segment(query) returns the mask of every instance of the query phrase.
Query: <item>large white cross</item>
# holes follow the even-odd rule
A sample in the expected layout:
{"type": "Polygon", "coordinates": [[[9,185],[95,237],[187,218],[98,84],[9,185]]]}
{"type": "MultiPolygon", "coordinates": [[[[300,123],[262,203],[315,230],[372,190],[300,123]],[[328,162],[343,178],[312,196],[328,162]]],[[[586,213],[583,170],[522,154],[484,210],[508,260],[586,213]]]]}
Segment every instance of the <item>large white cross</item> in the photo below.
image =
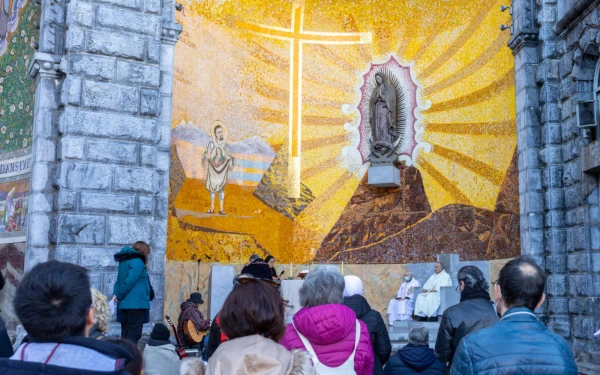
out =
{"type": "Polygon", "coordinates": [[[366,44],[371,43],[372,37],[371,32],[358,33],[312,32],[303,30],[304,6],[295,2],[292,13],[292,25],[289,29],[237,21],[237,26],[264,36],[282,40],[290,41],[293,45],[290,49],[290,80],[289,103],[289,130],[288,189],[288,198],[300,198],[301,174],[301,139],[302,117],[302,58],[303,44],[324,44],[331,45],[366,44]]]}

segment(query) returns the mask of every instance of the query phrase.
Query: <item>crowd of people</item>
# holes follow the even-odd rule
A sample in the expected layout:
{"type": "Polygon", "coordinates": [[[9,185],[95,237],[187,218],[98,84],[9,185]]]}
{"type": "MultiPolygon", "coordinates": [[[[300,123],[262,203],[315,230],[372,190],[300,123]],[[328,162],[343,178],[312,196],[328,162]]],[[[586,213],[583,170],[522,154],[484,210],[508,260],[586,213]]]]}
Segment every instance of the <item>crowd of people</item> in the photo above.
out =
{"type": "MultiPolygon", "coordinates": [[[[442,315],[435,348],[429,348],[429,329],[416,321],[408,334],[408,344],[393,354],[387,325],[378,311],[372,309],[365,297],[362,280],[355,276],[343,276],[335,266],[318,266],[308,273],[299,291],[301,308],[287,325],[285,311],[287,304],[279,291],[279,277],[270,261],[254,256],[234,281],[234,286],[214,320],[205,319],[198,309],[204,302],[200,293],[192,293],[182,305],[174,335],[164,323],[154,324],[149,339],[141,351],[138,347],[144,323],[149,321],[150,302],[153,297],[147,263],[150,247],[141,241],[130,247],[125,247],[114,256],[119,268],[111,298],[92,288],[87,270],[74,264],[54,261],[39,264],[26,274],[18,285],[13,307],[27,334],[14,350],[0,318],[0,373],[9,375],[50,374],[129,374],[133,375],[274,374],[296,375],[315,374],[380,374],[393,375],[416,374],[519,374],[576,375],[577,369],[567,342],[540,322],[533,311],[544,303],[545,274],[532,259],[525,257],[514,258],[504,266],[494,287],[494,299],[489,292],[489,285],[481,270],[473,266],[462,267],[457,275],[460,303],[446,309],[442,315]],[[121,338],[110,337],[109,324],[113,302],[121,328],[121,338]],[[208,339],[199,341],[192,332],[207,332],[208,339]]],[[[422,286],[408,270],[398,293],[388,306],[389,324],[397,320],[430,320],[437,315],[441,288],[453,285],[442,263],[436,263],[435,274],[422,286]]],[[[4,283],[0,273],[0,290],[4,283]]]]}

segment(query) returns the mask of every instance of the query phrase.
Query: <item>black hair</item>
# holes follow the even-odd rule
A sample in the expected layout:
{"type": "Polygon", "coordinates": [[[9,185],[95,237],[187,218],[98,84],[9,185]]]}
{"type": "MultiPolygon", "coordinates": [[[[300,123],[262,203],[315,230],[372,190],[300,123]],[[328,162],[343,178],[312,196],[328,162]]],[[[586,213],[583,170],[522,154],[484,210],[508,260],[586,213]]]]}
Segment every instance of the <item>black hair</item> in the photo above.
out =
{"type": "Polygon", "coordinates": [[[216,125],[214,129],[214,135],[216,136],[217,129],[222,129],[222,126],[220,125],[216,125]]]}
{"type": "Polygon", "coordinates": [[[32,340],[40,342],[57,342],[66,337],[83,336],[86,325],[86,316],[92,304],[92,298],[90,288],[90,280],[86,269],[77,265],[55,261],[50,261],[36,266],[24,276],[17,289],[14,301],[14,309],[23,326],[32,340]]]}
{"type": "Polygon", "coordinates": [[[481,270],[475,266],[465,266],[460,269],[457,275],[457,281],[464,281],[465,285],[477,291],[483,291],[481,290],[489,291],[489,286],[481,270]]]}
{"type": "Polygon", "coordinates": [[[502,298],[507,308],[516,307],[526,307],[533,311],[541,299],[543,294],[546,278],[545,274],[532,258],[525,256],[520,256],[510,261],[501,269],[498,282],[501,290],[502,298]]]}
{"type": "Polygon", "coordinates": [[[270,255],[266,257],[264,261],[266,262],[264,263],[268,263],[271,259],[274,259],[274,256],[270,255]]]}
{"type": "Polygon", "coordinates": [[[0,271],[0,291],[2,290],[5,284],[5,280],[4,277],[0,271]]]}
{"type": "Polygon", "coordinates": [[[133,359],[127,362],[124,367],[123,370],[132,375],[141,375],[143,368],[143,358],[141,353],[136,344],[128,340],[117,338],[110,338],[105,340],[105,341],[119,346],[129,352],[133,358],[133,359]]]}

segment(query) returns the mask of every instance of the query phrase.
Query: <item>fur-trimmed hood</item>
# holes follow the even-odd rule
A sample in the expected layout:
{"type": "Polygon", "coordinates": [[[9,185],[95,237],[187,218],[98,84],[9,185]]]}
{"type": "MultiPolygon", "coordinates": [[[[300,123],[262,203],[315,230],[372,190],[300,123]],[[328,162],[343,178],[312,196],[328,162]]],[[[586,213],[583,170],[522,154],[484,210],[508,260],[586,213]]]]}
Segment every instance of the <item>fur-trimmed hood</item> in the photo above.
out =
{"type": "Polygon", "coordinates": [[[265,374],[296,375],[316,375],[310,356],[306,351],[296,349],[289,351],[279,344],[271,340],[258,335],[253,335],[235,339],[222,343],[214,354],[209,360],[208,366],[205,371],[206,375],[249,373],[258,375],[265,374]]]}
{"type": "Polygon", "coordinates": [[[129,246],[125,246],[127,247],[124,247],[117,253],[114,256],[115,261],[120,262],[138,258],[142,260],[145,265],[147,261],[147,260],[145,256],[129,246]]]}

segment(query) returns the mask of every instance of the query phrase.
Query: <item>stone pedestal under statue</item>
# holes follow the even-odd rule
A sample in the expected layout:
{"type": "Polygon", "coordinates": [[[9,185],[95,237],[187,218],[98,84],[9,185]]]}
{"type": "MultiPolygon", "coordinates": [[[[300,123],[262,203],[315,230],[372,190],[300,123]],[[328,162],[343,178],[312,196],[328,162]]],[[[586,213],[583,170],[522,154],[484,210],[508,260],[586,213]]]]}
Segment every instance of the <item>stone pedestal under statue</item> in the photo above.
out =
{"type": "Polygon", "coordinates": [[[368,184],[373,186],[380,187],[399,187],[401,182],[400,181],[401,173],[399,168],[393,163],[382,163],[378,164],[373,164],[368,170],[368,184]]]}

